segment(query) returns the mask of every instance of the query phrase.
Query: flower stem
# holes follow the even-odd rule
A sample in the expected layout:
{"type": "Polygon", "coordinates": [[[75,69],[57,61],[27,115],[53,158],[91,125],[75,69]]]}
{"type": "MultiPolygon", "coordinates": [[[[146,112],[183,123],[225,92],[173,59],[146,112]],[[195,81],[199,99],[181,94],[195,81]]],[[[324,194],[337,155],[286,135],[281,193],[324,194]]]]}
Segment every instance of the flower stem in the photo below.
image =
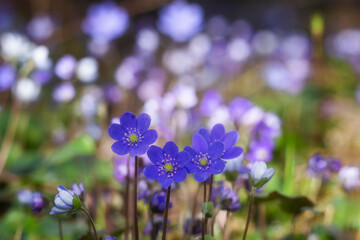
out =
{"type": "Polygon", "coordinates": [[[249,205],[248,214],[245,228],[243,238],[241,239],[245,240],[246,238],[247,233],[251,217],[252,213],[252,208],[254,199],[255,187],[254,189],[253,187],[251,192],[249,205]]]}
{"type": "Polygon", "coordinates": [[[125,240],[128,240],[129,226],[129,198],[130,180],[130,168],[129,164],[130,160],[128,156],[127,161],[127,173],[125,187],[125,236],[125,240]]]}
{"type": "Polygon", "coordinates": [[[164,214],[163,221],[162,238],[162,240],[166,240],[167,227],[168,217],[168,210],[170,201],[171,185],[170,185],[167,190],[166,202],[164,214]]]}
{"type": "MultiPolygon", "coordinates": [[[[209,191],[208,198],[207,202],[211,202],[212,201],[211,199],[213,184],[213,174],[210,175],[209,191]]],[[[206,216],[205,221],[205,227],[206,225],[205,233],[207,233],[208,219],[206,216]]]]}
{"type": "Polygon", "coordinates": [[[90,214],[86,208],[82,207],[81,210],[83,210],[86,214],[92,226],[94,232],[95,238],[97,240],[99,239],[97,233],[94,222],[90,214]]]}
{"type": "Polygon", "coordinates": [[[133,211],[134,217],[134,234],[135,240],[139,240],[138,220],[137,209],[137,190],[138,166],[138,159],[136,155],[135,157],[135,164],[134,181],[134,193],[133,197],[134,205],[134,213],[133,211]]]}
{"type": "Polygon", "coordinates": [[[59,234],[60,240],[63,240],[63,237],[62,224],[60,217],[58,219],[58,224],[59,234]]]}
{"type": "MultiPolygon", "coordinates": [[[[205,217],[203,215],[202,222],[202,240],[205,240],[206,224],[205,221],[205,217]]],[[[204,203],[205,203],[207,199],[206,196],[207,196],[206,191],[206,181],[204,181],[204,203]]]]}

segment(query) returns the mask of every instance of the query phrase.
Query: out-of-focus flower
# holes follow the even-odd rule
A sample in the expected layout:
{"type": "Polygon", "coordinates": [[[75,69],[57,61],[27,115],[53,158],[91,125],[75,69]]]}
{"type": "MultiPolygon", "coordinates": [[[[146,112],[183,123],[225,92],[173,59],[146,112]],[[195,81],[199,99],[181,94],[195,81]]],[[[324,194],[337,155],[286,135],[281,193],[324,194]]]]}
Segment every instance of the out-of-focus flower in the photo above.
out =
{"type": "Polygon", "coordinates": [[[344,29],[333,37],[330,42],[332,43],[330,45],[331,49],[329,49],[329,50],[339,57],[342,58],[348,59],[355,56],[359,56],[360,54],[360,43],[359,45],[360,37],[360,30],[356,29],[344,29]]]}
{"type": "Polygon", "coordinates": [[[229,103],[229,107],[228,105],[230,115],[233,121],[237,122],[238,124],[241,123],[241,120],[246,111],[248,111],[253,105],[253,103],[248,99],[240,97],[236,97],[229,103]]]}
{"type": "Polygon", "coordinates": [[[35,213],[39,213],[44,207],[44,200],[40,192],[32,192],[29,190],[19,190],[17,194],[18,201],[23,205],[28,207],[32,207],[32,211],[35,213]]]}
{"type": "Polygon", "coordinates": [[[249,151],[246,155],[246,157],[249,161],[254,162],[263,162],[261,161],[267,162],[271,161],[273,157],[272,152],[273,148],[273,144],[271,142],[267,141],[262,141],[264,142],[254,142],[250,144],[249,151]]]}
{"type": "Polygon", "coordinates": [[[243,151],[242,147],[234,146],[237,142],[239,138],[239,134],[237,131],[233,130],[226,133],[225,130],[224,126],[221,124],[216,124],[212,129],[210,133],[207,129],[203,128],[200,129],[199,132],[205,139],[209,145],[210,146],[216,142],[221,142],[224,146],[224,150],[220,157],[223,159],[232,159],[237,157],[241,155],[243,151]]]}
{"type": "Polygon", "coordinates": [[[57,62],[54,69],[55,74],[60,78],[64,80],[67,80],[73,77],[74,76],[77,64],[77,60],[72,55],[68,54],[60,58],[57,62]]]}
{"type": "Polygon", "coordinates": [[[36,69],[30,74],[30,78],[34,80],[37,83],[41,85],[43,85],[49,82],[50,81],[52,77],[52,73],[51,69],[36,69]]]}
{"type": "Polygon", "coordinates": [[[359,167],[355,166],[345,166],[341,168],[338,174],[338,176],[340,180],[343,184],[344,188],[348,191],[351,191],[349,190],[360,188],[360,172],[359,167]]]}
{"type": "Polygon", "coordinates": [[[32,202],[33,194],[30,190],[19,190],[17,194],[18,201],[23,205],[26,206],[32,206],[32,202]]]}
{"type": "Polygon", "coordinates": [[[4,91],[9,89],[12,86],[16,79],[16,73],[15,69],[12,65],[8,64],[3,64],[1,65],[0,66],[0,91],[4,91]]]}
{"type": "Polygon", "coordinates": [[[260,55],[269,55],[273,53],[276,49],[279,43],[279,41],[277,37],[274,33],[269,30],[264,30],[256,33],[252,41],[252,45],[255,52],[260,55]]]}
{"type": "Polygon", "coordinates": [[[55,101],[62,103],[67,103],[73,100],[76,94],[76,92],[75,88],[71,83],[67,82],[63,83],[62,83],[58,86],[56,88],[53,93],[53,97],[55,101]]]}
{"type": "Polygon", "coordinates": [[[41,90],[41,86],[37,83],[31,79],[27,78],[20,78],[16,83],[13,88],[13,93],[19,101],[26,103],[33,102],[37,100],[40,94],[41,90]]]}
{"type": "Polygon", "coordinates": [[[232,40],[231,40],[227,46],[227,54],[231,60],[236,61],[234,62],[239,62],[247,60],[251,53],[251,48],[249,44],[245,39],[241,38],[236,38],[232,40]]]}
{"type": "Polygon", "coordinates": [[[148,150],[150,144],[154,143],[157,138],[157,132],[152,129],[148,130],[151,122],[151,119],[149,115],[145,113],[140,114],[137,119],[135,114],[128,112],[123,114],[120,118],[120,124],[111,124],[108,130],[109,134],[113,139],[118,140],[112,146],[112,151],[119,155],[124,155],[129,154],[133,157],[137,156],[142,155],[148,150]]]}
{"type": "Polygon", "coordinates": [[[166,80],[166,75],[164,71],[162,69],[158,68],[153,68],[155,69],[150,70],[146,79],[139,86],[137,90],[138,97],[142,100],[145,101],[154,98],[161,97],[162,94],[164,90],[164,84],[166,80]],[[150,92],[149,89],[153,89],[150,92]]]}
{"type": "Polygon", "coordinates": [[[225,187],[223,182],[219,182],[217,187],[214,188],[212,193],[212,197],[213,201],[215,204],[215,206],[219,206],[220,209],[232,212],[234,212],[239,210],[243,207],[239,204],[239,197],[237,193],[229,188],[225,187]]]}
{"type": "Polygon", "coordinates": [[[126,178],[128,175],[130,179],[133,178],[134,174],[134,168],[135,170],[134,161],[131,157],[129,160],[127,156],[119,156],[115,158],[113,162],[114,168],[113,172],[115,179],[121,183],[125,183],[126,178]],[[127,167],[127,161],[129,161],[129,170],[127,167]]]}
{"type": "Polygon", "coordinates": [[[190,153],[192,159],[186,166],[186,168],[190,174],[195,173],[194,177],[196,181],[200,182],[204,182],[212,174],[216,175],[220,173],[224,170],[226,162],[221,159],[224,149],[224,144],[220,142],[215,142],[209,146],[207,141],[201,134],[197,133],[192,137],[192,147],[185,147],[184,150],[190,153]]]}
{"type": "Polygon", "coordinates": [[[173,73],[177,75],[184,75],[192,71],[196,65],[197,64],[196,59],[191,54],[188,49],[182,48],[178,48],[176,49],[171,49],[165,52],[163,56],[163,64],[173,73]]]}
{"type": "Polygon", "coordinates": [[[183,229],[186,234],[197,235],[201,233],[202,227],[202,222],[200,218],[192,217],[190,217],[185,220],[185,221],[183,229]]]}
{"type": "MultiPolygon", "coordinates": [[[[148,235],[152,235],[155,239],[157,239],[158,233],[162,230],[163,226],[163,217],[157,216],[155,216],[153,220],[153,223],[150,221],[147,222],[145,227],[144,230],[144,234],[148,235]]],[[[171,225],[170,224],[170,220],[168,220],[168,222],[167,226],[171,225]]],[[[167,230],[168,232],[168,229],[167,230]]]]}
{"type": "Polygon", "coordinates": [[[151,53],[157,50],[159,43],[160,42],[158,33],[154,30],[149,28],[144,28],[146,29],[141,29],[137,34],[136,41],[137,47],[138,47],[140,51],[147,53],[151,53]]]}
{"type": "Polygon", "coordinates": [[[109,235],[105,236],[103,240],[115,240],[117,239],[113,236],[112,236],[109,235]]]}
{"type": "Polygon", "coordinates": [[[53,21],[49,15],[43,14],[38,14],[30,21],[27,27],[27,31],[30,36],[36,41],[42,41],[48,39],[53,33],[55,29],[55,25],[53,21]]]}
{"type": "Polygon", "coordinates": [[[105,55],[108,51],[110,47],[110,45],[108,41],[101,39],[95,38],[97,39],[91,39],[88,43],[87,47],[90,53],[95,56],[97,57],[101,57],[105,55]]]}
{"type": "Polygon", "coordinates": [[[84,186],[82,182],[78,183],[80,184],[73,183],[72,188],[73,189],[68,191],[74,195],[74,193],[79,197],[81,201],[85,201],[86,194],[84,186]]]}
{"type": "Polygon", "coordinates": [[[331,158],[324,157],[324,156],[318,153],[314,153],[310,158],[308,162],[307,173],[311,176],[319,176],[319,175],[324,179],[322,180],[327,180],[331,177],[331,173],[335,173],[339,171],[341,167],[341,163],[339,159],[331,158]]]}
{"type": "Polygon", "coordinates": [[[299,59],[308,57],[310,53],[310,42],[308,38],[304,35],[299,34],[295,34],[286,37],[279,46],[280,46],[280,51],[286,59],[287,58],[294,58],[299,59]]]}
{"type": "Polygon", "coordinates": [[[145,180],[140,180],[138,183],[138,191],[139,189],[138,196],[138,200],[143,200],[146,205],[150,199],[151,193],[151,191],[149,187],[148,179],[145,180]]]}
{"type": "Polygon", "coordinates": [[[210,18],[207,23],[206,30],[206,31],[212,38],[216,38],[223,37],[227,34],[228,28],[228,23],[227,21],[223,16],[219,15],[210,18]]]}
{"type": "Polygon", "coordinates": [[[52,65],[52,62],[50,58],[49,57],[49,49],[45,46],[38,46],[34,48],[31,54],[31,58],[33,61],[35,65],[35,68],[43,70],[44,69],[50,69],[52,65]]]}
{"type": "Polygon", "coordinates": [[[128,27],[129,23],[129,17],[127,11],[113,2],[103,2],[105,3],[92,4],[88,10],[87,15],[84,21],[83,20],[82,28],[84,32],[94,38],[102,39],[106,41],[110,41],[119,37],[123,35],[128,27]]]}
{"type": "Polygon", "coordinates": [[[94,117],[97,114],[99,107],[103,101],[103,92],[99,87],[95,86],[91,86],[85,90],[84,94],[81,98],[79,106],[80,107],[79,114],[83,117],[90,119],[94,117]]]}
{"type": "Polygon", "coordinates": [[[155,146],[150,147],[147,153],[149,158],[154,164],[144,168],[143,172],[146,177],[153,180],[157,180],[159,184],[166,188],[170,186],[174,182],[181,182],[186,179],[187,173],[185,166],[191,159],[189,152],[183,151],[179,152],[177,145],[173,142],[170,141],[165,144],[163,150],[159,147],[155,146]]]}
{"type": "Polygon", "coordinates": [[[217,90],[213,89],[212,89],[205,92],[200,103],[200,109],[203,115],[206,116],[211,116],[217,108],[221,105],[223,101],[223,97],[222,96],[217,90]]]}
{"type": "Polygon", "coordinates": [[[139,77],[139,73],[144,69],[144,64],[143,60],[136,56],[131,56],[126,58],[125,58],[121,64],[118,67],[115,72],[114,77],[117,83],[122,87],[126,89],[132,89],[137,85],[139,77]]]}
{"type": "Polygon", "coordinates": [[[254,186],[252,187],[259,188],[263,186],[263,185],[271,179],[274,174],[274,168],[270,167],[271,168],[267,168],[267,166],[265,162],[255,162],[252,166],[251,170],[250,171],[249,177],[251,177],[253,182],[250,183],[254,186]],[[262,179],[266,180],[263,182],[262,183],[263,180],[262,179]]]}
{"type": "Polygon", "coordinates": [[[54,201],[55,205],[55,207],[53,207],[50,213],[51,215],[55,214],[59,214],[72,212],[75,208],[73,204],[74,195],[71,192],[61,185],[59,185],[58,188],[59,193],[56,196],[54,201]]]}
{"type": "Polygon", "coordinates": [[[197,4],[190,4],[184,1],[175,1],[165,6],[160,10],[160,14],[158,23],[158,27],[160,31],[164,34],[169,36],[175,41],[179,42],[183,42],[188,40],[197,33],[201,31],[203,27],[203,11],[201,7],[197,4]]]}
{"type": "Polygon", "coordinates": [[[198,101],[195,88],[192,85],[183,83],[178,83],[177,85],[172,88],[171,92],[175,98],[176,102],[178,107],[185,109],[188,109],[194,107],[197,103],[198,101]]]}
{"type": "MultiPolygon", "coordinates": [[[[162,190],[160,191],[155,191],[152,196],[150,203],[151,210],[154,214],[155,213],[163,214],[165,209],[166,203],[166,191],[162,190]]],[[[172,208],[172,202],[169,203],[169,208],[172,208]]]]}
{"type": "Polygon", "coordinates": [[[33,212],[36,213],[40,212],[44,207],[44,200],[40,192],[34,192],[32,198],[32,202],[33,212]]]}
{"type": "Polygon", "coordinates": [[[85,57],[81,59],[80,59],[77,66],[76,71],[77,78],[81,81],[85,83],[88,83],[93,82],[97,79],[98,75],[98,63],[96,59],[91,57],[85,57]]]}
{"type": "Polygon", "coordinates": [[[35,47],[35,45],[29,41],[26,37],[18,33],[14,33],[9,32],[2,34],[0,37],[0,41],[1,55],[5,60],[10,61],[18,61],[22,62],[27,60],[31,55],[32,52],[35,47]]]}
{"type": "Polygon", "coordinates": [[[114,104],[118,103],[122,100],[123,96],[121,89],[116,85],[111,83],[107,84],[106,84],[103,89],[105,94],[104,94],[106,98],[109,103],[114,104]]]}

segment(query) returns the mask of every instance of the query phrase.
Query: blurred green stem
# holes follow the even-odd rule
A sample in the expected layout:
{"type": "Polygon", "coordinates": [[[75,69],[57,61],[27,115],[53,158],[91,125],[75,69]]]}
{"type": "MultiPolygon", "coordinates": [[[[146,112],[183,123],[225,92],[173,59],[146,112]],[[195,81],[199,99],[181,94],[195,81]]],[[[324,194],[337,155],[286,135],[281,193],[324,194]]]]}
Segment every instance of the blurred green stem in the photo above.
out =
{"type": "Polygon", "coordinates": [[[58,217],[58,222],[59,234],[60,240],[63,240],[63,237],[62,224],[60,217],[58,217]]]}
{"type": "Polygon", "coordinates": [[[99,240],[95,226],[94,222],[90,214],[86,208],[82,207],[81,206],[81,210],[85,212],[92,226],[94,232],[95,238],[97,240],[99,240]]]}
{"type": "Polygon", "coordinates": [[[168,217],[168,210],[170,201],[171,185],[170,185],[167,190],[166,202],[164,214],[163,221],[162,238],[162,240],[166,240],[167,227],[168,217]]]}
{"type": "Polygon", "coordinates": [[[0,151],[0,175],[1,175],[4,168],[10,152],[12,143],[14,139],[19,119],[20,115],[20,106],[18,106],[15,99],[13,99],[11,108],[11,112],[7,129],[3,139],[0,151]]]}
{"type": "Polygon", "coordinates": [[[251,194],[250,195],[250,199],[248,213],[246,224],[243,237],[242,240],[245,240],[246,238],[247,233],[251,217],[252,213],[252,209],[254,198],[255,188],[252,188],[251,194]]]}

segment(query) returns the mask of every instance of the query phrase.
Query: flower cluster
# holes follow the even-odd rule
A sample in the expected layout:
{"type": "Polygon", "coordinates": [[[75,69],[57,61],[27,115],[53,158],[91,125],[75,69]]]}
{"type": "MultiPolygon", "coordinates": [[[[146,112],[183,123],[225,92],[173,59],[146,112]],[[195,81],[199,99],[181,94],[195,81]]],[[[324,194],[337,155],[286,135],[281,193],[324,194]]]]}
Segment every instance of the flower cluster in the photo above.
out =
{"type": "Polygon", "coordinates": [[[308,162],[307,173],[311,176],[320,176],[325,180],[329,179],[331,173],[335,173],[339,171],[341,167],[341,163],[339,159],[325,157],[319,153],[315,153],[309,158],[308,162]]]}
{"type": "Polygon", "coordinates": [[[215,207],[219,207],[222,210],[233,212],[240,210],[242,207],[239,202],[239,197],[236,191],[229,189],[231,188],[225,187],[225,186],[224,182],[218,182],[216,187],[213,189],[212,196],[213,202],[215,203],[215,207]]]}
{"type": "Polygon", "coordinates": [[[44,200],[40,192],[32,192],[29,190],[19,190],[17,194],[18,201],[23,205],[28,207],[32,207],[32,211],[35,213],[38,213],[44,208],[45,204],[44,200]]]}

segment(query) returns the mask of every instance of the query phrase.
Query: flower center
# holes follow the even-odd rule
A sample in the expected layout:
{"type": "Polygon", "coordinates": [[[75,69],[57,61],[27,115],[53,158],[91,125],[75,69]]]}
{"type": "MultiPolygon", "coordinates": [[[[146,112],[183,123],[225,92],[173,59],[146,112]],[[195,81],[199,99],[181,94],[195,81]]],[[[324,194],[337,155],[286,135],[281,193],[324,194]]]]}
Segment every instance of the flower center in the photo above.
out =
{"type": "Polygon", "coordinates": [[[138,138],[136,134],[130,134],[129,138],[132,143],[136,143],[138,139],[138,138]]]}
{"type": "Polygon", "coordinates": [[[168,172],[172,171],[173,167],[170,163],[168,163],[164,165],[164,167],[166,171],[167,172],[168,172]]]}
{"type": "Polygon", "coordinates": [[[201,160],[200,158],[200,165],[202,166],[206,166],[207,164],[208,163],[206,158],[202,158],[201,160]]]}

